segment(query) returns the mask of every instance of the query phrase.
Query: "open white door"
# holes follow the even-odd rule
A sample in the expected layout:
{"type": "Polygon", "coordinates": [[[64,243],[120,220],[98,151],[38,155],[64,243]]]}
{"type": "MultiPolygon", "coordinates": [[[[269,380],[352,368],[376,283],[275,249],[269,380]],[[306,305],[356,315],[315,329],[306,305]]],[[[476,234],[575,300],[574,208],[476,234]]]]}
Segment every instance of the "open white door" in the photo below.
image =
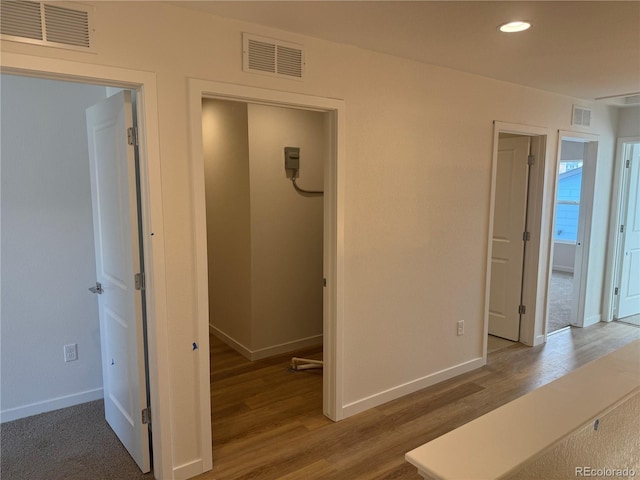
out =
{"type": "Polygon", "coordinates": [[[523,236],[526,216],[530,142],[530,138],[525,136],[500,138],[498,150],[493,231],[489,307],[489,334],[519,342],[520,317],[519,308],[521,303],[524,248],[523,236]]]}
{"type": "Polygon", "coordinates": [[[143,325],[142,292],[136,289],[135,275],[141,271],[138,228],[138,213],[134,146],[128,144],[128,129],[134,126],[130,91],[123,91],[87,109],[87,126],[90,158],[92,199],[96,256],[97,284],[91,291],[98,292],[103,372],[105,415],[107,421],[143,472],[150,472],[150,457],[148,425],[142,422],[142,411],[147,408],[143,325]]]}
{"type": "Polygon", "coordinates": [[[625,152],[625,173],[626,207],[623,211],[622,222],[619,228],[621,239],[621,248],[620,275],[618,292],[617,319],[623,319],[630,316],[640,314],[640,172],[640,143],[626,145],[625,152]]]}

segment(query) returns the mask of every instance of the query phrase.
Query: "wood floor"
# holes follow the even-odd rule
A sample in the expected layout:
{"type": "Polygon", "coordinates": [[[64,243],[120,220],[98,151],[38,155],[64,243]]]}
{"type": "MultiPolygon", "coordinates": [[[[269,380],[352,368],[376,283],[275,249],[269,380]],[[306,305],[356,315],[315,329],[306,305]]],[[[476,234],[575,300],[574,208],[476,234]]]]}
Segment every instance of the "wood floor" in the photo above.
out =
{"type": "MultiPolygon", "coordinates": [[[[600,323],[588,328],[563,331],[550,337],[546,345],[532,348],[518,343],[490,353],[487,366],[335,423],[322,416],[322,377],[319,371],[288,372],[289,355],[251,363],[212,337],[211,342],[211,391],[214,470],[197,478],[223,480],[275,479],[326,480],[420,479],[415,469],[403,460],[405,453],[516,398],[628,343],[640,338],[640,327],[615,322],[608,324],[600,323]]],[[[321,351],[302,352],[306,357],[321,358],[321,351]]]]}

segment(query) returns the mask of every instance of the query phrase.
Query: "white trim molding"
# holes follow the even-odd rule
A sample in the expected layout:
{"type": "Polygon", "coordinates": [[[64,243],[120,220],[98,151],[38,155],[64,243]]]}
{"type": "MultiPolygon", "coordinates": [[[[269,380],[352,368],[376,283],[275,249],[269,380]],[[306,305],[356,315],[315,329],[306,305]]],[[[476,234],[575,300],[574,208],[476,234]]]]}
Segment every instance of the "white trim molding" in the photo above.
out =
{"type": "MultiPolygon", "coordinates": [[[[344,306],[344,210],[345,104],[343,100],[191,78],[188,83],[191,144],[191,161],[195,232],[197,313],[198,333],[202,345],[208,345],[209,326],[207,256],[204,162],[202,146],[202,98],[220,98],[229,100],[319,111],[329,113],[332,127],[330,134],[332,155],[328,156],[325,166],[324,205],[325,216],[324,225],[325,238],[324,261],[326,284],[325,290],[323,332],[324,341],[323,398],[323,410],[326,416],[335,421],[343,419],[342,392],[342,322],[344,306]]],[[[203,425],[202,445],[211,445],[210,428],[205,419],[205,411],[210,402],[209,377],[209,354],[202,349],[198,362],[200,383],[198,390],[201,402],[203,425]],[[210,438],[205,438],[208,431],[210,438]]]]}
{"type": "Polygon", "coordinates": [[[399,398],[428,387],[471,371],[483,367],[486,363],[484,358],[480,357],[408,382],[353,402],[345,405],[344,409],[345,417],[357,414],[385,403],[399,398]]]}
{"type": "Polygon", "coordinates": [[[0,58],[0,72],[8,74],[33,76],[43,78],[82,82],[137,90],[140,155],[140,192],[142,203],[142,221],[144,257],[146,272],[146,290],[149,378],[149,391],[152,408],[154,471],[155,478],[169,478],[173,470],[172,459],[172,439],[170,403],[171,391],[169,380],[169,342],[167,332],[167,320],[164,230],[161,176],[156,74],[151,72],[3,52],[0,58]]]}
{"type": "MultiPolygon", "coordinates": [[[[587,286],[589,275],[589,257],[591,238],[594,191],[596,175],[598,148],[589,148],[583,166],[580,208],[574,270],[573,293],[571,315],[571,324],[580,327],[585,327],[592,324],[593,316],[589,319],[585,318],[585,302],[587,294],[587,286]]],[[[557,187],[559,175],[558,168],[561,156],[562,145],[563,139],[578,140],[590,143],[599,141],[599,136],[595,134],[562,130],[558,130],[557,155],[557,160],[554,172],[554,183],[557,187]]],[[[554,191],[552,225],[555,225],[555,211],[557,191],[554,191]]],[[[554,245],[553,237],[551,238],[549,248],[553,257],[554,245]]]]}
{"type": "Polygon", "coordinates": [[[3,423],[39,414],[73,406],[92,401],[98,400],[103,398],[103,387],[90,390],[71,394],[17,407],[7,409],[0,412],[0,422],[3,423]]]}
{"type": "Polygon", "coordinates": [[[625,174],[624,176],[625,165],[624,150],[626,144],[640,142],[640,136],[633,136],[629,137],[618,137],[616,145],[616,155],[614,161],[614,174],[609,223],[609,232],[607,245],[605,279],[603,298],[603,316],[602,321],[609,322],[615,318],[614,311],[616,309],[615,290],[616,284],[618,280],[620,261],[620,245],[619,224],[623,222],[620,217],[622,214],[622,196],[625,190],[624,186],[625,174]]]}
{"type": "MultiPolygon", "coordinates": [[[[527,308],[527,314],[522,318],[519,342],[531,346],[540,344],[540,333],[544,331],[548,278],[550,266],[550,252],[544,248],[546,244],[545,239],[550,236],[550,226],[546,222],[550,209],[548,202],[549,177],[546,173],[549,168],[549,128],[532,126],[498,121],[494,121],[489,216],[485,278],[485,293],[483,310],[484,318],[484,336],[488,336],[489,320],[489,301],[491,282],[492,239],[494,218],[499,137],[500,133],[507,133],[533,137],[532,149],[537,155],[535,172],[532,170],[531,189],[528,210],[528,220],[533,229],[525,261],[525,276],[523,290],[523,298],[527,308]]],[[[483,341],[483,359],[487,359],[487,342],[483,341]]]]}
{"type": "Polygon", "coordinates": [[[323,335],[321,334],[288,342],[259,349],[255,350],[250,349],[244,345],[214,326],[209,324],[210,333],[245,357],[251,361],[261,360],[266,358],[311,347],[320,346],[323,344],[323,335]]]}

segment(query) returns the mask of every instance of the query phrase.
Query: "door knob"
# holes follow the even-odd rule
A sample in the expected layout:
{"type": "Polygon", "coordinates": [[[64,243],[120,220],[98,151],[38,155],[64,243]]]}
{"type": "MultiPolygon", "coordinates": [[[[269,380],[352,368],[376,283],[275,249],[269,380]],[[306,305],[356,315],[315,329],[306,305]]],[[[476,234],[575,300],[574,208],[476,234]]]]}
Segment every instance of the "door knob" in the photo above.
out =
{"type": "Polygon", "coordinates": [[[89,287],[89,291],[90,291],[95,294],[102,294],[104,291],[100,282],[96,282],[96,285],[93,287],[89,287]]]}

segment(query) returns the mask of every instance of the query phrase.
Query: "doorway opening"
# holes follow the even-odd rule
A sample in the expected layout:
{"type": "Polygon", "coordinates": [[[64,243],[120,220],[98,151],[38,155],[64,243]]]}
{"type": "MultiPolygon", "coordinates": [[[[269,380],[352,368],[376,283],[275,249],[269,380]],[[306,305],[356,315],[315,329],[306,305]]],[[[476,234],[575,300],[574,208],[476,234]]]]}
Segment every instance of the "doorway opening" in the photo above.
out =
{"type": "Polygon", "coordinates": [[[208,252],[209,316],[211,333],[250,360],[256,360],[323,344],[323,199],[326,113],[250,103],[205,98],[202,103],[208,252]],[[285,165],[285,150],[296,148],[296,173],[285,165]],[[294,176],[304,191],[298,191],[290,180],[294,176]]]}
{"type": "MultiPolygon", "coordinates": [[[[316,149],[300,148],[299,171],[296,183],[305,190],[323,190],[321,198],[307,198],[295,189],[285,168],[284,147],[302,147],[293,139],[280,138],[277,148],[268,150],[275,160],[267,162],[278,182],[261,187],[264,200],[256,209],[267,211],[255,225],[261,224],[258,239],[269,238],[269,229],[279,231],[269,224],[269,215],[274,216],[280,210],[284,211],[292,205],[308,207],[310,203],[320,201],[322,210],[322,226],[316,228],[315,243],[319,234],[322,238],[322,274],[319,279],[322,295],[322,329],[305,337],[312,344],[318,344],[318,334],[322,339],[322,414],[332,420],[337,421],[343,419],[342,394],[342,334],[344,259],[343,249],[344,199],[343,171],[344,141],[344,101],[245,86],[190,79],[190,89],[194,206],[195,211],[198,321],[201,343],[212,331],[210,321],[207,228],[206,189],[203,126],[203,100],[226,100],[243,109],[267,112],[266,106],[278,107],[277,111],[289,115],[294,111],[306,115],[314,112],[316,121],[322,122],[322,186],[318,185],[303,169],[312,167],[307,163],[316,149]],[[284,201],[269,202],[272,186],[287,195],[284,201]]],[[[200,356],[200,406],[210,411],[210,357],[200,356]]],[[[259,344],[248,349],[245,356],[257,358],[286,352],[290,349],[285,341],[283,346],[259,344]]],[[[262,267],[266,267],[263,282],[276,281],[283,259],[274,255],[275,263],[267,256],[262,267]]],[[[288,247],[286,263],[306,261],[295,257],[297,245],[288,247]]],[[[267,142],[272,142],[269,125],[262,134],[267,142]]],[[[295,222],[288,217],[277,221],[290,226],[295,222]]],[[[272,298],[267,294],[261,300],[267,306],[272,298]]],[[[295,303],[295,288],[287,293],[295,303]]],[[[212,429],[203,424],[203,435],[212,429]]],[[[203,445],[212,443],[210,437],[207,442],[203,437],[203,445]]],[[[283,333],[274,331],[273,335],[283,333]]],[[[312,289],[317,292],[315,284],[312,289]]]]}
{"type": "Polygon", "coordinates": [[[556,172],[556,189],[554,204],[551,257],[551,269],[548,292],[546,333],[550,334],[575,326],[582,327],[589,323],[584,319],[584,303],[587,282],[589,241],[591,230],[591,220],[598,142],[589,135],[566,132],[559,132],[558,165],[556,172]]]}
{"type": "Polygon", "coordinates": [[[539,128],[495,122],[488,252],[486,289],[485,326],[487,335],[485,351],[499,349],[507,342],[519,342],[529,345],[535,345],[545,342],[540,326],[541,320],[536,298],[541,278],[545,277],[545,252],[540,248],[543,232],[544,174],[547,131],[539,128]]]}
{"type": "Polygon", "coordinates": [[[205,97],[202,101],[202,126],[207,224],[207,243],[212,383],[211,387],[214,451],[229,440],[225,435],[225,426],[235,421],[234,438],[251,434],[256,425],[246,417],[263,418],[267,410],[270,416],[322,416],[322,371],[291,373],[288,369],[288,358],[300,356],[313,357],[313,361],[322,361],[323,325],[323,280],[324,168],[327,144],[325,124],[329,121],[329,113],[205,97]],[[275,414],[283,404],[291,411],[289,415],[285,409],[275,414]],[[240,426],[248,423],[250,427],[245,432],[240,426]],[[235,395],[229,395],[230,384],[235,390],[235,395]],[[274,383],[279,386],[276,393],[272,391],[274,383]]]}
{"type": "Polygon", "coordinates": [[[586,142],[568,138],[561,138],[561,144],[558,163],[553,236],[553,250],[551,280],[549,287],[549,293],[547,321],[547,334],[566,328],[576,321],[577,312],[572,312],[574,305],[573,299],[574,293],[578,293],[574,287],[576,267],[576,260],[582,192],[583,174],[586,155],[586,142]]]}
{"type": "MultiPolygon", "coordinates": [[[[127,146],[127,127],[135,128],[135,91],[101,85],[36,78],[2,73],[2,117],[3,121],[2,164],[2,274],[6,282],[3,292],[2,364],[12,366],[2,374],[2,422],[29,418],[38,414],[103,400],[103,417],[91,420],[104,435],[86,438],[87,443],[99,438],[108,441],[109,432],[98,423],[105,420],[132,457],[140,473],[151,471],[151,431],[139,420],[138,405],[150,406],[143,291],[134,292],[134,277],[126,274],[130,269],[142,274],[144,253],[139,221],[140,199],[138,157],[136,145],[127,146]],[[102,121],[92,124],[99,127],[91,131],[86,119],[98,113],[106,102],[115,107],[121,122],[102,121]],[[136,238],[129,246],[114,243],[103,220],[122,233],[121,214],[127,217],[126,229],[136,238]],[[118,334],[108,320],[109,312],[117,324],[134,324],[139,327],[133,336],[118,334]],[[119,309],[112,302],[107,309],[102,298],[113,298],[113,280],[129,292],[120,296],[119,309]],[[99,176],[102,195],[109,195],[110,212],[96,204],[96,181],[99,176]],[[104,182],[105,176],[125,181],[129,188],[124,191],[104,182]],[[123,152],[125,164],[132,166],[128,172],[114,160],[116,150],[123,152]],[[44,286],[34,293],[34,277],[44,286]],[[99,162],[91,151],[101,154],[99,162]],[[107,366],[106,356],[113,362],[107,366]]],[[[48,438],[41,438],[41,447],[61,445],[54,430],[48,438]]],[[[86,457],[87,464],[101,465],[100,458],[86,457]]],[[[3,467],[10,468],[10,460],[3,455],[3,467]]],[[[15,443],[28,447],[20,437],[16,435],[15,443]]],[[[100,411],[95,406],[84,411],[94,413],[100,411]]],[[[55,475],[65,476],[65,472],[56,470],[55,475]]],[[[126,469],[128,465],[126,458],[121,465],[126,469]]]]}
{"type": "Polygon", "coordinates": [[[613,199],[614,209],[612,225],[613,235],[613,282],[608,295],[609,299],[610,311],[608,318],[635,325],[640,326],[640,279],[638,273],[640,269],[640,139],[634,138],[621,138],[618,146],[616,180],[613,199]]]}

